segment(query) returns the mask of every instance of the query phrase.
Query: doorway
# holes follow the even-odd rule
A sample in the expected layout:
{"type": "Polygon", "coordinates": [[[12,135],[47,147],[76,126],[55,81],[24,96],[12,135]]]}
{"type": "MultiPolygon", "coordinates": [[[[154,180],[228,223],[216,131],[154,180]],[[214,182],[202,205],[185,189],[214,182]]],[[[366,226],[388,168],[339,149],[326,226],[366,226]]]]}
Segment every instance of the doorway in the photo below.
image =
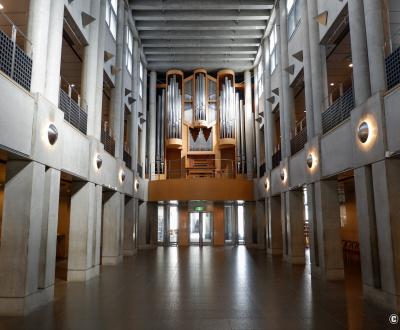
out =
{"type": "Polygon", "coordinates": [[[201,246],[206,245],[212,245],[213,231],[212,215],[211,212],[189,212],[189,243],[192,245],[197,245],[201,246]]]}

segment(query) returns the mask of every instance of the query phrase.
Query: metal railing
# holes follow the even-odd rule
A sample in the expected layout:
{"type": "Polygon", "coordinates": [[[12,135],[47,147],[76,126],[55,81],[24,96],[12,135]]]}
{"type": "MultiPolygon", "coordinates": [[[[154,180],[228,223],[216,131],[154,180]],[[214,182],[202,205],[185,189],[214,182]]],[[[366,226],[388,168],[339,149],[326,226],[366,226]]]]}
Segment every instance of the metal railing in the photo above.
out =
{"type": "Polygon", "coordinates": [[[64,113],[64,120],[68,122],[84,134],[88,133],[87,132],[87,113],[86,109],[82,108],[79,103],[75,101],[72,97],[72,89],[73,88],[69,87],[67,92],[60,88],[59,99],[59,107],[64,113]]]}
{"type": "Polygon", "coordinates": [[[104,146],[104,150],[114,156],[115,154],[115,142],[112,136],[112,133],[108,124],[108,122],[102,122],[101,137],[101,142],[102,142],[104,146]]]}
{"type": "Polygon", "coordinates": [[[390,89],[391,89],[399,84],[400,84],[400,47],[397,49],[385,59],[386,74],[388,91],[390,89]]]}
{"type": "Polygon", "coordinates": [[[272,168],[278,167],[279,166],[282,159],[281,151],[279,148],[272,156],[272,168]]]}
{"type": "Polygon", "coordinates": [[[149,176],[150,180],[171,179],[194,178],[236,178],[236,161],[229,159],[213,159],[209,158],[199,159],[184,159],[166,161],[163,173],[159,173],[158,168],[159,163],[154,163],[150,164],[150,174],[149,176]]]}
{"type": "Polygon", "coordinates": [[[298,131],[296,135],[291,139],[291,154],[292,156],[304,148],[304,147],[307,142],[307,128],[305,127],[300,131],[298,131]]]}
{"type": "Polygon", "coordinates": [[[17,43],[17,35],[21,35],[28,46],[32,51],[32,43],[10,18],[5,13],[0,10],[0,16],[6,20],[6,24],[0,32],[0,70],[2,71],[21,86],[28,91],[30,92],[32,71],[32,60],[31,58],[32,54],[27,54],[17,43]],[[10,37],[4,31],[4,27],[8,27],[8,23],[10,27],[10,37]]]}
{"type": "Polygon", "coordinates": [[[322,113],[322,121],[323,135],[337,126],[346,119],[350,117],[350,113],[354,108],[354,99],[353,90],[354,89],[350,88],[344,92],[342,96],[341,96],[330,106],[329,106],[327,110],[322,113]]]}

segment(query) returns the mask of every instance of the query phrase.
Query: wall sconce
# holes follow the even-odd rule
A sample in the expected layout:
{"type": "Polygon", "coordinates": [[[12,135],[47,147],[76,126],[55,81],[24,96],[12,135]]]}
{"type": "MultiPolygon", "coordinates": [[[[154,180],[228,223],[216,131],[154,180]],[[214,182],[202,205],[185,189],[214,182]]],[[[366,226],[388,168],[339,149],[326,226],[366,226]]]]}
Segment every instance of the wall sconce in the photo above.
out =
{"type": "Polygon", "coordinates": [[[357,132],[358,137],[361,143],[366,143],[369,137],[370,129],[368,123],[365,121],[364,121],[359,124],[357,132]]]}
{"type": "Polygon", "coordinates": [[[125,179],[125,173],[123,169],[121,169],[119,175],[121,183],[123,183],[125,179]]]}
{"type": "Polygon", "coordinates": [[[47,133],[48,137],[48,142],[49,140],[50,145],[54,145],[58,139],[58,131],[56,127],[52,122],[48,127],[47,133]]]}
{"type": "Polygon", "coordinates": [[[134,188],[136,192],[138,191],[140,186],[139,181],[136,177],[134,184],[134,188]]]}
{"type": "Polygon", "coordinates": [[[287,175],[286,170],[284,167],[283,169],[281,169],[280,173],[280,177],[282,181],[283,182],[287,181],[286,180],[287,175]]]}
{"type": "Polygon", "coordinates": [[[97,169],[100,169],[102,165],[102,161],[103,162],[100,154],[97,154],[96,159],[96,163],[97,169]]]}
{"type": "Polygon", "coordinates": [[[268,192],[270,187],[270,184],[268,176],[265,180],[264,185],[266,191],[268,192]]]}
{"type": "Polygon", "coordinates": [[[313,167],[313,163],[314,159],[313,158],[313,154],[311,153],[309,153],[306,160],[307,166],[311,169],[313,167]]]}

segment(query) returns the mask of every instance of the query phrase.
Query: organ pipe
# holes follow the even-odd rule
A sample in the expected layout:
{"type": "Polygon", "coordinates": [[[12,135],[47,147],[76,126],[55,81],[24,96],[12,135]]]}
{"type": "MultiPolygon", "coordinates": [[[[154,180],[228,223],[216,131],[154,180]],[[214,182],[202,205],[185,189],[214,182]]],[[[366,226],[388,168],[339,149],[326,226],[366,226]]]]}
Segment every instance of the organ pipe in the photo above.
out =
{"type": "Polygon", "coordinates": [[[196,76],[195,81],[195,121],[205,121],[206,119],[206,94],[207,96],[206,89],[206,78],[205,74],[201,73],[196,76]]]}
{"type": "Polygon", "coordinates": [[[245,173],[246,161],[246,152],[245,129],[245,116],[244,109],[243,100],[240,100],[239,106],[240,118],[240,127],[241,137],[240,141],[241,145],[241,161],[242,173],[245,173]]]}
{"type": "Polygon", "coordinates": [[[225,77],[222,87],[220,95],[220,139],[231,138],[235,137],[235,95],[234,85],[232,81],[227,77],[225,77]]]}
{"type": "Polygon", "coordinates": [[[156,124],[156,156],[155,173],[160,174],[158,173],[163,173],[164,146],[164,119],[165,97],[165,90],[162,90],[162,94],[158,95],[157,101],[156,124]]]}
{"type": "Polygon", "coordinates": [[[173,75],[170,79],[167,88],[167,98],[168,102],[167,109],[167,139],[182,139],[182,130],[181,126],[182,118],[181,119],[182,111],[182,92],[179,86],[176,75],[173,75]]]}

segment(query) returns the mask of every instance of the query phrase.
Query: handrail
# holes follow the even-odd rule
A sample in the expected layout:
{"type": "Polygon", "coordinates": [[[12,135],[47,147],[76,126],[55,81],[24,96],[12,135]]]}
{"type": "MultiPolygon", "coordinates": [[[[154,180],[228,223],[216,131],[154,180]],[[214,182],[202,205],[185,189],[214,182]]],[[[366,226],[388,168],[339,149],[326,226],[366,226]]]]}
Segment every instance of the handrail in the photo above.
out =
{"type": "MultiPolygon", "coordinates": [[[[2,16],[11,24],[13,32],[15,31],[20,33],[27,42],[32,46],[32,42],[31,41],[19,27],[13,22],[9,16],[5,14],[3,10],[0,10],[0,15],[2,16]]],[[[13,37],[11,38],[13,42],[16,42],[16,34],[13,33],[13,37]]]]}

